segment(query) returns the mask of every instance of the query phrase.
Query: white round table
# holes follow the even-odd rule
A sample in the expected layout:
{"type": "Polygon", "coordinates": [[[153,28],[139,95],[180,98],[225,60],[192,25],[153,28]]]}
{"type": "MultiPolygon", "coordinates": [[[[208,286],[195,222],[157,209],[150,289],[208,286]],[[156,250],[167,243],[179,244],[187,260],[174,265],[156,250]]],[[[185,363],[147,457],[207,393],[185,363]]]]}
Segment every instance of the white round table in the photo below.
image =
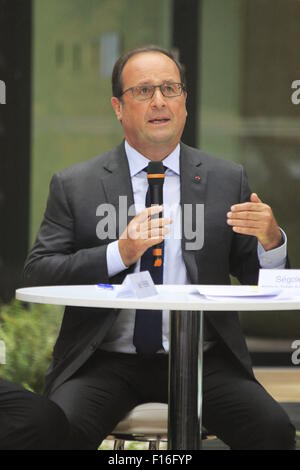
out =
{"type": "Polygon", "coordinates": [[[159,292],[156,296],[139,299],[135,297],[129,298],[117,298],[114,291],[120,287],[115,285],[113,289],[105,289],[92,285],[80,286],[53,286],[25,288],[16,290],[16,298],[22,301],[36,303],[101,308],[126,309],[145,309],[170,310],[169,386],[168,439],[168,449],[173,450],[189,450],[201,448],[202,391],[203,337],[203,313],[211,311],[249,311],[300,310],[300,296],[292,299],[271,297],[261,298],[223,298],[219,300],[213,300],[205,298],[196,293],[194,285],[187,286],[173,285],[156,286],[159,292]]]}

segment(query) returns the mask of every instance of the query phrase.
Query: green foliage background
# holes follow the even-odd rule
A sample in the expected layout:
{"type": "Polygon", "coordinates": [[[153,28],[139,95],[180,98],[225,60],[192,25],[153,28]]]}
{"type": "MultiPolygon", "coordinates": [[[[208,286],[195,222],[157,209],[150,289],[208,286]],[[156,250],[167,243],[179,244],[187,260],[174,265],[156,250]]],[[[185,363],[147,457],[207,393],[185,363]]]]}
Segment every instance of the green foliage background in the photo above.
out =
{"type": "Polygon", "coordinates": [[[0,339],[5,342],[6,352],[6,364],[0,364],[0,377],[22,385],[26,388],[37,393],[42,393],[44,384],[44,377],[50,362],[52,353],[53,346],[58,334],[62,316],[62,307],[36,304],[26,304],[16,301],[8,305],[0,305],[0,339]]]}

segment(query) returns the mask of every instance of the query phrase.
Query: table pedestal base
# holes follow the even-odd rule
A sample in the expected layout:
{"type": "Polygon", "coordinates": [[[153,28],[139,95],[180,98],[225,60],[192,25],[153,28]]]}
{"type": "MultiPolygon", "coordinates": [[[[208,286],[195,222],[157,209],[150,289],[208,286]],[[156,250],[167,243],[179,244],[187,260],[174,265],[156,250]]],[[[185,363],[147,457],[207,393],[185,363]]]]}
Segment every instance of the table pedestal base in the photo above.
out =
{"type": "Polygon", "coordinates": [[[203,333],[203,312],[185,311],[170,311],[170,340],[169,363],[169,393],[168,416],[168,449],[173,450],[197,450],[201,448],[202,382],[203,333]]]}

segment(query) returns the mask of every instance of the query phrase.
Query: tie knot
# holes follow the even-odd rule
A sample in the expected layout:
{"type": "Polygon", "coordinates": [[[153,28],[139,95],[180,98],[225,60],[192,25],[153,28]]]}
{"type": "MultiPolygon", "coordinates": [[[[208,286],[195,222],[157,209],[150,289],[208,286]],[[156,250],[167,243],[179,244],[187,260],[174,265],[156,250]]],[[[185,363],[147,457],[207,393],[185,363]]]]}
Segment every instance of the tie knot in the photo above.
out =
{"type": "MultiPolygon", "coordinates": [[[[148,173],[148,167],[149,166],[145,167],[142,171],[148,173]]],[[[165,173],[168,168],[167,167],[163,165],[163,172],[165,173]]]]}

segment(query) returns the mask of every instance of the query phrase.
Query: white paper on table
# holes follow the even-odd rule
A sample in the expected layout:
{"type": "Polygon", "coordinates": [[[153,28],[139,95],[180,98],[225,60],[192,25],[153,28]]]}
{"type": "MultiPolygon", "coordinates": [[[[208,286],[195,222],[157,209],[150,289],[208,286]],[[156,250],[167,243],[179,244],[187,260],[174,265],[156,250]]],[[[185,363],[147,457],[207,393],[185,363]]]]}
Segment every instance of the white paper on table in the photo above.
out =
{"type": "Polygon", "coordinates": [[[197,286],[198,292],[208,298],[241,298],[274,297],[278,296],[282,292],[278,289],[273,289],[255,286],[242,286],[220,285],[208,285],[206,286],[197,286]]]}
{"type": "Polygon", "coordinates": [[[158,292],[150,274],[149,271],[142,271],[136,273],[128,274],[125,278],[122,284],[116,291],[116,297],[136,297],[140,299],[157,295],[158,292]]]}

